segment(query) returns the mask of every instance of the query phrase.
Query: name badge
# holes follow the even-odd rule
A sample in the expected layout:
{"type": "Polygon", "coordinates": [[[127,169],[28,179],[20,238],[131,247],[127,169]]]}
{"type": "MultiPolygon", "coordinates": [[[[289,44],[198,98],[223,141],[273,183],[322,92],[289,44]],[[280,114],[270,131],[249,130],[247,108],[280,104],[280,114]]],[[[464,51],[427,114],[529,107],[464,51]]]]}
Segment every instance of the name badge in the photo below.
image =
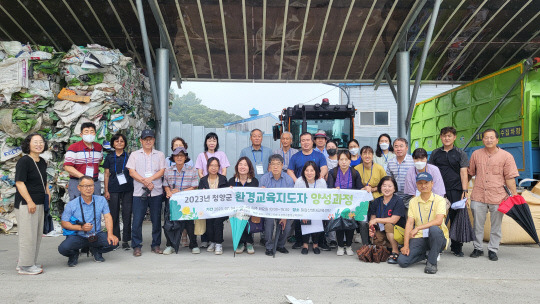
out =
{"type": "Polygon", "coordinates": [[[381,223],[378,223],[380,231],[383,232],[381,231],[385,231],[385,225],[381,223]]]}
{"type": "Polygon", "coordinates": [[[423,238],[428,238],[429,236],[429,227],[428,229],[424,229],[422,230],[423,236],[423,238]]]}
{"type": "Polygon", "coordinates": [[[387,170],[388,166],[388,164],[384,164],[384,167],[383,165],[385,172],[387,170]]]}
{"type": "Polygon", "coordinates": [[[91,166],[87,166],[86,168],[85,175],[93,178],[94,176],[94,167],[93,165],[91,166]]]}
{"type": "Polygon", "coordinates": [[[127,183],[127,181],[125,175],[122,173],[118,174],[117,173],[117,178],[119,185],[122,185],[127,183]]]}
{"type": "Polygon", "coordinates": [[[417,197],[421,195],[421,192],[418,190],[416,190],[416,195],[414,196],[418,196],[417,197]]]}
{"type": "Polygon", "coordinates": [[[153,175],[152,172],[146,172],[145,175],[146,178],[151,177],[153,175]]]}
{"type": "Polygon", "coordinates": [[[256,171],[258,175],[260,175],[264,174],[264,169],[262,164],[257,164],[256,167],[256,171]]]}

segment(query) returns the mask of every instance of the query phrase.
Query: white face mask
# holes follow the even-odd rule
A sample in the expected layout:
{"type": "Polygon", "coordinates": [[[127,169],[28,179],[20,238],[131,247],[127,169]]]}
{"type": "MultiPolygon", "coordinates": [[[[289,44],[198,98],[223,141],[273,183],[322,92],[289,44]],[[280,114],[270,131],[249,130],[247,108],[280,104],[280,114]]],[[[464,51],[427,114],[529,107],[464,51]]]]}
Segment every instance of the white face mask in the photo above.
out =
{"type": "Polygon", "coordinates": [[[428,162],[414,162],[414,164],[417,170],[422,170],[426,167],[427,163],[428,162]]]}
{"type": "Polygon", "coordinates": [[[388,150],[389,146],[389,144],[387,143],[382,143],[381,142],[380,147],[384,152],[384,150],[388,150]]]}
{"type": "Polygon", "coordinates": [[[360,150],[359,148],[352,148],[354,149],[350,149],[349,152],[353,155],[358,155],[358,154],[360,150]]]}
{"type": "Polygon", "coordinates": [[[96,136],[92,134],[82,135],[83,141],[84,141],[88,143],[90,143],[94,142],[96,136]]]}

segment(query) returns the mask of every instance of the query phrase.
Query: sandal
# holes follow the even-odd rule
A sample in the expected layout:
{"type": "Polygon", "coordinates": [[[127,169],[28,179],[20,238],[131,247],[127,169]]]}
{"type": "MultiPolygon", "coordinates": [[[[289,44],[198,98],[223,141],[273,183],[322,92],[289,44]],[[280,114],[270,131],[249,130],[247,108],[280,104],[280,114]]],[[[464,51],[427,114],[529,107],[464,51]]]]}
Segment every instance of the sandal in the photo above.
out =
{"type": "Polygon", "coordinates": [[[399,256],[399,254],[394,252],[390,255],[390,256],[387,261],[388,264],[397,264],[397,260],[399,256]]]}

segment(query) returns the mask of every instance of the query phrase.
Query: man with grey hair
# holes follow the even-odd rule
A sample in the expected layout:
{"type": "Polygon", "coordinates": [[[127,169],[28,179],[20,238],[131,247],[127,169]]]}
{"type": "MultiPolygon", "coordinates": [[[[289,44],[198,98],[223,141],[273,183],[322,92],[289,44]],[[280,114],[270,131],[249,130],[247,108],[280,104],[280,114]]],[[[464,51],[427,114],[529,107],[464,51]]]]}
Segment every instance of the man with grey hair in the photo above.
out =
{"type": "MultiPolygon", "coordinates": [[[[284,161],[282,156],[278,154],[274,154],[269,157],[269,171],[263,175],[259,181],[260,188],[294,188],[294,183],[292,179],[287,173],[283,171],[283,163],[284,161]]],[[[277,244],[276,251],[286,254],[288,251],[285,247],[286,239],[291,227],[293,220],[268,218],[265,218],[264,234],[267,239],[265,244],[266,250],[265,254],[271,256],[273,255],[274,243],[273,238],[278,236],[273,236],[274,228],[276,224],[281,226],[281,233],[279,236],[277,244]]]]}
{"type": "Polygon", "coordinates": [[[268,158],[272,153],[271,149],[262,145],[263,136],[263,132],[259,129],[253,129],[250,133],[250,138],[252,145],[243,149],[240,154],[240,157],[245,157],[249,158],[252,163],[255,172],[255,176],[258,180],[267,172],[268,168],[268,158]]]}
{"type": "Polygon", "coordinates": [[[291,133],[287,131],[284,131],[281,135],[280,140],[280,144],[281,148],[279,149],[275,149],[272,154],[277,154],[282,155],[284,160],[283,171],[287,172],[287,170],[291,157],[298,152],[298,150],[291,147],[292,140],[293,138],[291,133]]]}

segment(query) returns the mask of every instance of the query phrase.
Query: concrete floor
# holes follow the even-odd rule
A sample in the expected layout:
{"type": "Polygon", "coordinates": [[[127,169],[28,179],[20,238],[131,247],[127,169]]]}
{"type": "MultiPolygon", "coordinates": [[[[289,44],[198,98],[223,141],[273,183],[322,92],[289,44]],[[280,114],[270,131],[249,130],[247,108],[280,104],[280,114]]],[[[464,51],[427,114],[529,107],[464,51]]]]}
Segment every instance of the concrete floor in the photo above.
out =
{"type": "MultiPolygon", "coordinates": [[[[514,246],[501,246],[497,263],[490,261],[486,256],[475,259],[467,257],[472,250],[472,243],[464,246],[466,257],[458,258],[445,251],[438,266],[439,272],[435,275],[423,274],[424,264],[418,264],[406,269],[384,263],[380,264],[367,264],[359,261],[356,257],[336,256],[335,250],[315,255],[311,252],[306,256],[301,255],[299,250],[292,250],[288,243],[289,255],[276,253],[276,258],[265,256],[263,247],[255,245],[255,255],[241,254],[233,257],[229,225],[226,221],[224,253],[221,257],[205,251],[195,256],[186,248],[182,248],[179,253],[167,256],[152,254],[148,245],[150,238],[150,225],[145,222],[144,233],[145,245],[142,257],[134,258],[131,251],[118,250],[104,255],[106,263],[95,263],[91,257],[81,256],[77,267],[67,268],[67,259],[57,252],[57,247],[64,237],[43,238],[38,262],[43,264],[44,273],[37,276],[19,276],[15,270],[17,258],[17,236],[0,235],[0,303],[126,303],[140,303],[150,301],[180,303],[287,303],[284,295],[291,295],[299,299],[310,299],[317,303],[538,303],[540,299],[540,249],[537,245],[514,246]]],[[[361,244],[354,244],[352,248],[357,249],[361,244]]]]}

